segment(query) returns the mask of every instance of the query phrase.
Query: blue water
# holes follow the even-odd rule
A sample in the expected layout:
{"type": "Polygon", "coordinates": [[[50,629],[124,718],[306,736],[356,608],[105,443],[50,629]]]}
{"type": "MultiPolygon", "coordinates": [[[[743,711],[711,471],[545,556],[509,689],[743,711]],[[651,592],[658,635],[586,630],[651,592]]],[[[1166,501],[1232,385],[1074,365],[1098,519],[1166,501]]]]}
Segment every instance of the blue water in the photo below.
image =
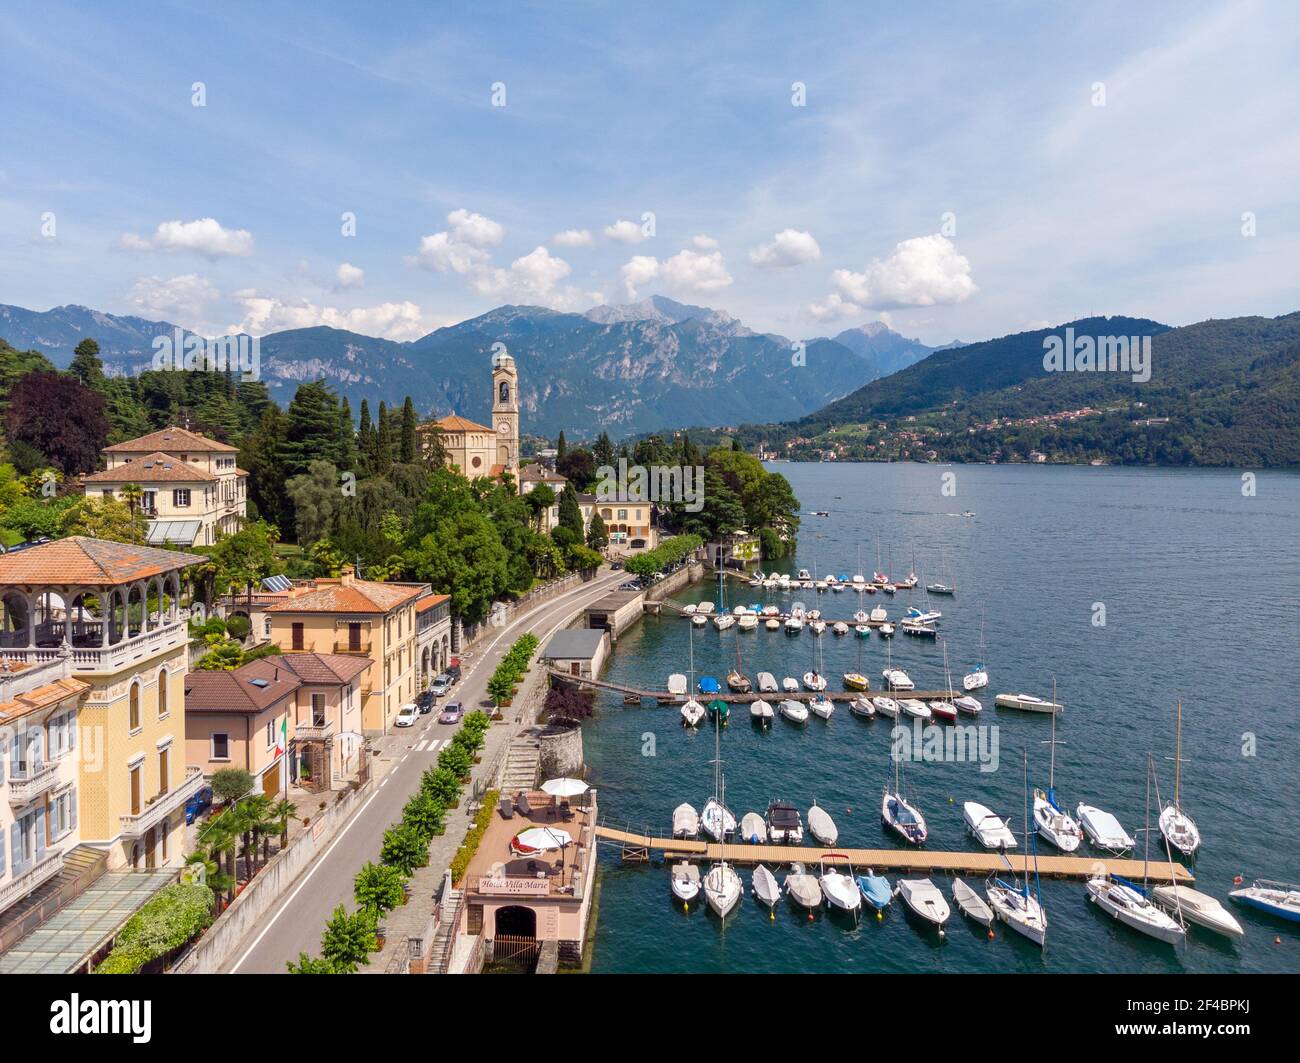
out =
{"type": "MultiPolygon", "coordinates": [[[[802,600],[834,619],[882,603],[895,620],[914,599],[940,610],[955,680],[978,658],[982,626],[990,675],[981,723],[997,726],[997,771],[981,772],[979,762],[909,764],[905,781],[929,821],[929,849],[967,849],[961,802],[975,798],[1022,826],[1022,750],[1028,751],[1031,788],[1047,782],[1050,718],[993,709],[994,692],[1051,694],[1053,678],[1066,709],[1057,722],[1056,788],[1065,808],[1087,800],[1116,814],[1131,834],[1143,826],[1147,752],[1154,754],[1162,797],[1171,791],[1175,701],[1183,699],[1183,806],[1197,819],[1204,841],[1195,863],[1197,886],[1229,904],[1247,931],[1236,944],[1195,927],[1178,951],[1115,924],[1086,903],[1080,881],[1042,880],[1050,932],[1043,952],[1000,927],[994,940],[955,911],[944,941],[918,927],[897,900],[882,921],[806,915],[779,906],[774,920],[750,895],[724,924],[702,905],[686,914],[674,903],[661,865],[620,865],[616,849],[602,848],[603,888],[593,967],[604,972],[1061,971],[1300,971],[1300,931],[1227,901],[1234,875],[1300,881],[1297,636],[1300,632],[1300,476],[1260,473],[1254,497],[1244,496],[1239,473],[1075,467],[780,464],[806,511],[829,510],[829,517],[804,516],[797,557],[779,567],[871,576],[878,541],[890,575],[905,576],[914,552],[922,582],[956,580],[956,598],[758,591],[729,580],[727,604],[802,600]],[[942,494],[944,474],[955,475],[955,497],[942,494]],[[1105,625],[1097,627],[1095,602],[1105,606],[1105,625]]],[[[742,706],[721,738],[729,805],[739,816],[780,796],[806,809],[815,798],[836,817],[842,847],[896,848],[878,820],[880,787],[891,774],[888,720],[859,721],[841,704],[832,719],[795,728],[778,718],[769,734],[754,730],[742,706]]],[[[714,735],[683,733],[676,708],[624,706],[617,695],[601,695],[598,718],[584,728],[587,759],[605,819],[665,832],[678,802],[701,806],[712,792],[714,735]]],[[[721,635],[711,626],[694,632],[695,671],[725,676],[739,638],[747,674],[799,675],[812,664],[819,640],[828,677],[860,668],[878,689],[887,640],[730,630],[721,635]]],[[[668,673],[687,670],[689,624],[678,617],[646,618],[621,637],[605,677],[643,687],[661,688],[668,673]]],[[[892,639],[893,658],[924,690],[943,686],[943,644],[906,638],[892,639]]],[[[716,584],[703,583],[678,596],[683,600],[717,599],[716,584]]],[[[935,875],[947,895],[951,880],[935,875]]]]}

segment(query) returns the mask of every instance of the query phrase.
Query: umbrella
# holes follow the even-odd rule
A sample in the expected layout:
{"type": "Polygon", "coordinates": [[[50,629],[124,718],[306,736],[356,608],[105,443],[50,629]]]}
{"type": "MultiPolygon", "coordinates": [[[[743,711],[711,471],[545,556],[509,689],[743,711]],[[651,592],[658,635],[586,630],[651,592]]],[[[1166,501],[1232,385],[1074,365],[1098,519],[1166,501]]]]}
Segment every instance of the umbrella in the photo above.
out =
{"type": "Polygon", "coordinates": [[[544,782],[541,787],[544,792],[559,797],[572,797],[587,792],[589,788],[588,784],[579,779],[571,778],[556,778],[544,782]]]}
{"type": "Polygon", "coordinates": [[[561,829],[545,827],[537,827],[522,832],[514,837],[511,844],[515,850],[523,852],[562,849],[573,843],[569,832],[561,829]]]}

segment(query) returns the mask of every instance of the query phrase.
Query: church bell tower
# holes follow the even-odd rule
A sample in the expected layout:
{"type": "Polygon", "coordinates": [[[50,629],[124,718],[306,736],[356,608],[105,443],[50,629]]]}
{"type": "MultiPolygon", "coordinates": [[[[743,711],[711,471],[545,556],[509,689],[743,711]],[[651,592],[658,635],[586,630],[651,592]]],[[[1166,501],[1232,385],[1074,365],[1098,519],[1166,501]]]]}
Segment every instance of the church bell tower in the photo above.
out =
{"type": "Polygon", "coordinates": [[[502,351],[493,355],[492,364],[493,397],[492,424],[497,436],[496,449],[496,463],[503,466],[505,471],[517,476],[519,471],[519,418],[518,375],[514,359],[507,353],[502,351]]]}

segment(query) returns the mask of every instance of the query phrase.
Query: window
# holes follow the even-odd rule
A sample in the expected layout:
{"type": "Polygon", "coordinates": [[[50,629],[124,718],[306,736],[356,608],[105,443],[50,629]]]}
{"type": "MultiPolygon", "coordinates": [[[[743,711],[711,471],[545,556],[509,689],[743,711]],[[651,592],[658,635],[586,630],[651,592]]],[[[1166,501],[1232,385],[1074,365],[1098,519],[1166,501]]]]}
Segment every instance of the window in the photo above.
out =
{"type": "Polygon", "coordinates": [[[169,710],[168,705],[168,674],[166,669],[160,669],[157,680],[158,684],[158,715],[159,719],[165,718],[168,714],[169,710]]]}
{"type": "Polygon", "coordinates": [[[131,815],[140,815],[142,805],[141,776],[140,765],[136,764],[130,771],[130,799],[131,815]]]}
{"type": "Polygon", "coordinates": [[[161,860],[165,863],[168,858],[168,836],[170,832],[170,823],[169,819],[164,818],[161,825],[161,860]]]}
{"type": "Polygon", "coordinates": [[[159,787],[158,792],[160,796],[169,792],[169,785],[170,773],[169,769],[170,761],[170,746],[159,751],[159,787]]]}
{"type": "Polygon", "coordinates": [[[173,506],[177,508],[187,508],[191,505],[190,489],[173,489],[173,506]]]}
{"type": "Polygon", "coordinates": [[[102,490],[102,497],[105,499],[113,499],[115,495],[114,489],[110,488],[106,488],[102,490]]]}
{"type": "Polygon", "coordinates": [[[227,733],[213,733],[211,736],[211,742],[212,748],[211,755],[211,759],[215,761],[225,761],[230,759],[229,754],[229,737],[227,733]]]}
{"type": "Polygon", "coordinates": [[[357,652],[361,650],[361,625],[358,623],[348,623],[348,647],[350,651],[357,652]]]}
{"type": "Polygon", "coordinates": [[[304,650],[304,625],[300,622],[296,622],[292,624],[292,650],[304,650]]]}
{"type": "Polygon", "coordinates": [[[140,729],[141,725],[140,708],[140,688],[138,683],[132,683],[130,688],[129,699],[129,730],[133,732],[140,729]]]}
{"type": "Polygon", "coordinates": [[[311,698],[312,724],[315,726],[322,726],[326,723],[325,702],[325,697],[323,693],[312,693],[311,698]]]}
{"type": "Polygon", "coordinates": [[[152,511],[156,509],[156,491],[152,490],[145,490],[142,496],[142,504],[144,509],[152,511]]]}

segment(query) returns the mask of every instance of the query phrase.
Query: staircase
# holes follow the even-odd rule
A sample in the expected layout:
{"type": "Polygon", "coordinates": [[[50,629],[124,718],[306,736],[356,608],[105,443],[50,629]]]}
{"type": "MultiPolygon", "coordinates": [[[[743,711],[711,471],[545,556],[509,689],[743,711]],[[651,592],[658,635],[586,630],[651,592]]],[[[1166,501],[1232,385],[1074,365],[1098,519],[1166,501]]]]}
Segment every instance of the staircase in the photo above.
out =
{"type": "Polygon", "coordinates": [[[511,741],[502,777],[501,792],[505,795],[512,795],[521,790],[532,790],[537,786],[540,767],[541,742],[532,731],[525,731],[511,741]]]}
{"type": "Polygon", "coordinates": [[[436,931],[425,970],[426,974],[445,974],[449,966],[453,950],[463,897],[463,890],[451,889],[444,900],[443,917],[436,931]]]}

